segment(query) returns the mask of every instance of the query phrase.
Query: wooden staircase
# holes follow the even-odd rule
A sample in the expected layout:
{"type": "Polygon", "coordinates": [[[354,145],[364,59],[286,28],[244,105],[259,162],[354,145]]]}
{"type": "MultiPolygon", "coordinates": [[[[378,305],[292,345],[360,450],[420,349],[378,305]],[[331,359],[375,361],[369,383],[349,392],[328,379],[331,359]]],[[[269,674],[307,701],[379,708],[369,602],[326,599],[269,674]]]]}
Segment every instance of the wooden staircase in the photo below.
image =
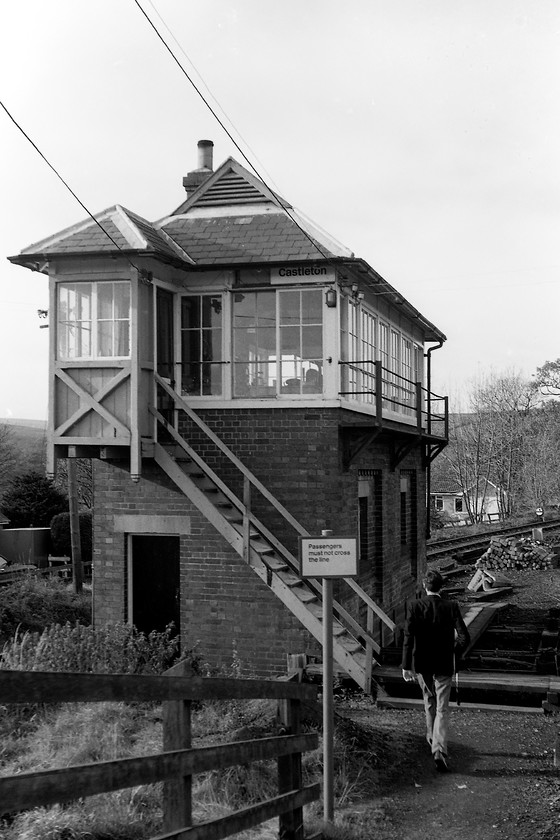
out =
{"type": "MultiPolygon", "coordinates": [[[[251,511],[251,488],[256,489],[299,536],[309,536],[309,532],[301,525],[168,384],[156,375],[156,381],[175,402],[176,407],[187,414],[243,475],[243,500],[239,499],[158,411],[152,410],[157,429],[165,428],[167,444],[155,443],[153,449],[154,460],[258,576],[292,613],[315,639],[321,642],[323,633],[321,587],[319,581],[300,578],[298,560],[251,511]]],[[[344,582],[366,605],[367,622],[365,628],[338,602],[333,602],[333,656],[337,664],[366,692],[371,691],[372,671],[379,664],[374,657],[382,651],[374,636],[374,621],[379,620],[394,632],[395,624],[353,579],[345,578],[344,582]]]]}

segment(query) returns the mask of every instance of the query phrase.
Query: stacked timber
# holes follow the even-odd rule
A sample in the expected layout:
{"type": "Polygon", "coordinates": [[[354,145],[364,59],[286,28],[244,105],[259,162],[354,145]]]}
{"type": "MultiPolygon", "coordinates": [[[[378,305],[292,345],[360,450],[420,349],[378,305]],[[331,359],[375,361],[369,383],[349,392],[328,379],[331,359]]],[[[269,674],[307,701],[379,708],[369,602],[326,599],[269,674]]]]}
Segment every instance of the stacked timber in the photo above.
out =
{"type": "Polygon", "coordinates": [[[557,565],[555,552],[536,541],[526,538],[517,539],[513,538],[493,537],[488,549],[479,559],[476,565],[481,569],[534,569],[538,570],[551,569],[557,565]]]}

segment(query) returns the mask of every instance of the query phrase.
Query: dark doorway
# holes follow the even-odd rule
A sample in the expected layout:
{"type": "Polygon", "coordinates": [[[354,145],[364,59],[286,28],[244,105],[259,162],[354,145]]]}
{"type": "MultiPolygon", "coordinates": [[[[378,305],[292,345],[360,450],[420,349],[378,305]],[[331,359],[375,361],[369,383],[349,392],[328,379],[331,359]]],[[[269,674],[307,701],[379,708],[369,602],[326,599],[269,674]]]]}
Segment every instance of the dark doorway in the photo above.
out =
{"type": "Polygon", "coordinates": [[[180,541],[178,536],[158,536],[132,535],[131,540],[131,614],[129,618],[138,630],[148,633],[154,630],[162,632],[172,621],[178,634],[180,627],[180,582],[179,565],[180,541]]]}

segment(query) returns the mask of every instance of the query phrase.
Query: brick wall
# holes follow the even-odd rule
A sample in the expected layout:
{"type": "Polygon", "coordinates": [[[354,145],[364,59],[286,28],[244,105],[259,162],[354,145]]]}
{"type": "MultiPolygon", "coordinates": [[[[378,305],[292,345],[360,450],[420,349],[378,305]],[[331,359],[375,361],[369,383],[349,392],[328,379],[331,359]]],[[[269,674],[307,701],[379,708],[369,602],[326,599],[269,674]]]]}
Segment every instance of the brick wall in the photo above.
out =
{"type": "MultiPolygon", "coordinates": [[[[393,445],[388,435],[381,435],[365,448],[347,470],[343,470],[339,434],[340,412],[336,409],[264,409],[260,410],[216,410],[199,412],[205,421],[263,483],[312,534],[330,528],[339,536],[359,536],[358,472],[374,471],[373,491],[369,499],[368,550],[359,581],[396,621],[402,618],[404,601],[413,595],[425,565],[424,530],[424,505],[425,479],[419,451],[413,450],[392,470],[393,445]],[[408,470],[414,477],[418,537],[416,577],[409,554],[402,551],[400,513],[400,470],[408,470]]],[[[230,666],[234,654],[256,677],[284,673],[287,653],[319,652],[319,646],[258,577],[158,468],[146,460],[139,483],[132,483],[124,464],[95,462],[94,564],[94,610],[96,623],[126,619],[126,534],[114,529],[115,516],[152,517],[163,514],[189,518],[189,527],[180,533],[181,595],[181,631],[184,644],[197,650],[213,667],[230,666]]],[[[238,495],[242,495],[242,482],[220,452],[199,430],[183,418],[181,433],[238,495]]],[[[263,499],[253,493],[252,510],[297,557],[297,536],[277,514],[270,515],[263,499]]],[[[356,598],[337,585],[334,593],[357,617],[364,618],[356,598]]]]}
{"type": "Polygon", "coordinates": [[[150,517],[156,517],[165,512],[167,518],[176,516],[182,523],[186,515],[190,522],[189,533],[180,533],[181,616],[181,636],[183,646],[197,651],[212,668],[230,668],[234,657],[238,659],[245,674],[263,677],[286,673],[286,654],[306,652],[317,654],[320,647],[277,598],[216,531],[157,467],[145,461],[142,479],[134,484],[124,464],[95,461],[94,473],[95,502],[94,525],[94,622],[100,624],[126,620],[127,546],[126,534],[114,531],[114,519],[122,516],[138,518],[138,531],[145,532],[150,517]]]}

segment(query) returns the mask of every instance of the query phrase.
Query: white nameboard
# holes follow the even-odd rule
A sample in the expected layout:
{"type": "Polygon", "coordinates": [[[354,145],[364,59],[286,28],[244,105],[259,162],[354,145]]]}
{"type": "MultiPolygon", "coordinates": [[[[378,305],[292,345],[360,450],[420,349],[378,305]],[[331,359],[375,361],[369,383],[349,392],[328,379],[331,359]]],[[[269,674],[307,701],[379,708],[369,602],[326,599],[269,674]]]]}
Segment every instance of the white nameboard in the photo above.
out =
{"type": "Polygon", "coordinates": [[[319,283],[334,283],[336,278],[334,268],[328,267],[321,265],[292,264],[274,268],[270,268],[271,284],[282,284],[319,283]]]}
{"type": "Polygon", "coordinates": [[[321,536],[319,537],[300,537],[300,568],[301,576],[305,578],[326,578],[349,577],[357,576],[358,572],[357,557],[357,538],[352,538],[329,536],[321,536]]]}

